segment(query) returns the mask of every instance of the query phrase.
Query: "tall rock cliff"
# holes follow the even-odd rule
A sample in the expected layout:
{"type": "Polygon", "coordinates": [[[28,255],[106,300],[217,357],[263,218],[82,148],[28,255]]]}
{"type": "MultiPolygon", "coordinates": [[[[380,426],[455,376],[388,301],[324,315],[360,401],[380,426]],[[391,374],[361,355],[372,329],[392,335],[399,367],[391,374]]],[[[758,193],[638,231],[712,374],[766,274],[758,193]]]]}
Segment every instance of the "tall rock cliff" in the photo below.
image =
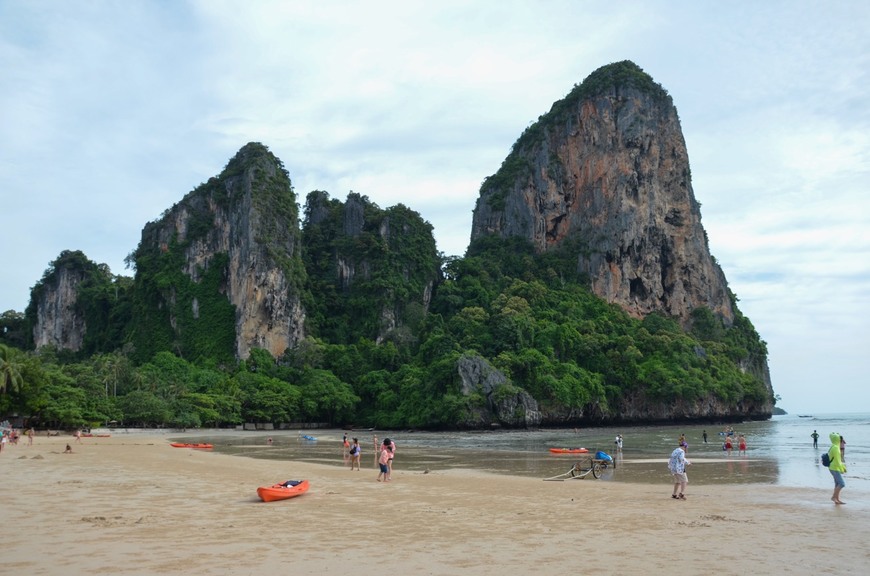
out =
{"type": "Polygon", "coordinates": [[[527,238],[539,253],[559,249],[575,252],[579,272],[589,277],[593,292],[639,318],[657,310],[679,318],[687,326],[693,308],[708,307],[729,326],[735,316],[723,272],[710,255],[699,207],[693,192],[687,151],[677,112],[668,93],[632,62],[625,61],[599,68],[522,134],[498,172],[484,181],[474,213],[471,239],[492,235],[527,238]]]}
{"type": "Polygon", "coordinates": [[[88,278],[88,271],[69,258],[70,254],[82,254],[78,253],[62,253],[40,282],[32,290],[30,303],[26,312],[32,328],[33,343],[36,349],[48,346],[76,352],[82,349],[87,325],[84,313],[79,305],[78,292],[79,286],[88,278]]]}
{"type": "Polygon", "coordinates": [[[308,324],[315,335],[340,342],[352,343],[361,338],[372,339],[379,343],[389,339],[406,343],[414,339],[414,332],[428,310],[434,286],[440,278],[440,262],[431,225],[417,213],[400,204],[383,210],[363,196],[351,192],[344,203],[330,198],[324,191],[313,191],[307,197],[303,230],[304,258],[311,285],[311,292],[317,297],[312,301],[308,324]]]}
{"type": "Polygon", "coordinates": [[[48,346],[85,355],[121,348],[123,339],[122,330],[126,320],[124,302],[129,279],[113,275],[107,265],[94,263],[80,251],[64,250],[49,266],[41,280],[32,288],[30,301],[25,313],[25,324],[29,327],[30,339],[25,345],[38,349],[48,346]]]}
{"type": "Polygon", "coordinates": [[[134,333],[134,340],[146,358],[158,348],[169,349],[192,357],[225,353],[228,344],[237,358],[246,358],[254,347],[266,349],[276,358],[304,337],[305,312],[302,303],[305,272],[301,261],[297,203],[289,177],[280,161],[262,144],[250,143],[240,150],[219,176],[198,187],[165,213],[162,218],[145,226],[139,247],[135,253],[137,292],[143,314],[134,333]],[[214,331],[228,331],[230,338],[215,337],[214,331]],[[219,346],[223,350],[209,350],[203,346],[219,346]],[[154,345],[155,334],[160,341],[154,345]]]}

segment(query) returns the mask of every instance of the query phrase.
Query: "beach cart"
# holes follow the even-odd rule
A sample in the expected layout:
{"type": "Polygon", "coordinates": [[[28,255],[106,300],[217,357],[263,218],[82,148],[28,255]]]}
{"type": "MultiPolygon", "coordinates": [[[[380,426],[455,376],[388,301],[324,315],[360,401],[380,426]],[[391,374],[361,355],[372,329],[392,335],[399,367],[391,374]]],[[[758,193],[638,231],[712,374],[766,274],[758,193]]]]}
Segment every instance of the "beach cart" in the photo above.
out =
{"type": "Polygon", "coordinates": [[[569,471],[543,480],[548,481],[561,481],[575,479],[582,479],[590,474],[596,479],[600,478],[604,469],[615,465],[613,460],[609,455],[599,452],[582,458],[575,463],[569,471]]]}

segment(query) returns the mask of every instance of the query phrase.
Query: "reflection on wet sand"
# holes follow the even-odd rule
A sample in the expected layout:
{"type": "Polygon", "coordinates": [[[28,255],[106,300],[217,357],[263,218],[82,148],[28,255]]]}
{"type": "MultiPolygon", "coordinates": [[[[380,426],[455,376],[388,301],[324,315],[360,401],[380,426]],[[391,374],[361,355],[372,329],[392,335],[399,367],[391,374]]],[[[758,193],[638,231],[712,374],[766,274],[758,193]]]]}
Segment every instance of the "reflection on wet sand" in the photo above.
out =
{"type": "MultiPolygon", "coordinates": [[[[412,471],[455,469],[473,469],[499,474],[544,478],[564,472],[585,456],[574,454],[553,455],[547,449],[547,445],[564,445],[564,439],[555,438],[566,431],[552,431],[549,435],[538,432],[478,433],[393,433],[399,446],[395,462],[397,469],[412,471]]],[[[262,439],[230,432],[197,437],[196,441],[213,443],[216,451],[236,455],[290,462],[294,460],[346,467],[340,431],[321,431],[316,442],[299,442],[294,432],[272,433],[273,443],[269,446],[262,439]]],[[[691,483],[712,484],[778,483],[779,467],[776,459],[745,456],[723,457],[717,446],[706,449],[698,448],[690,451],[691,466],[688,471],[691,483]]],[[[614,454],[615,466],[606,469],[602,480],[651,483],[668,482],[669,476],[666,465],[671,442],[657,436],[643,445],[638,443],[614,454]]],[[[363,468],[376,469],[376,455],[363,453],[363,468]]],[[[593,454],[607,440],[585,437],[593,454]]]]}

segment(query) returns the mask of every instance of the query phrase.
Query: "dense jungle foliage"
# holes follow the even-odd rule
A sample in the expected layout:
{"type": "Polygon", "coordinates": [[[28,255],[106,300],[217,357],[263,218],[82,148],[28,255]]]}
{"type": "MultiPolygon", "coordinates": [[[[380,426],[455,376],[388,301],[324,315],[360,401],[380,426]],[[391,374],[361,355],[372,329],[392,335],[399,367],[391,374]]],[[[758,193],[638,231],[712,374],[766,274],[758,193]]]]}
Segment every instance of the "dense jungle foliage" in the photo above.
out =
{"type": "MultiPolygon", "coordinates": [[[[115,341],[111,350],[75,355],[46,347],[37,352],[22,350],[20,334],[28,322],[12,310],[0,316],[0,414],[26,414],[31,425],[54,427],[97,425],[113,421],[129,426],[230,426],[245,422],[354,424],[360,426],[450,428],[463,421],[465,411],[483,402],[481,397],[461,395],[456,363],[462,354],[480,354],[510,377],[510,387],[526,389],[542,406],[587,409],[593,405],[598,416],[607,416],[620,397],[642,391],[650,400],[664,402],[713,396],[729,402],[767,397],[762,380],[738,368],[739,361],[766,356],[766,348],[748,319],[739,314],[733,326],[727,328],[707,309],[696,310],[692,332],[687,333],[672,319],[655,314],[638,321],[591,294],[573,272],[571,262],[557,255],[539,256],[524,242],[483,239],[470,247],[466,257],[443,261],[444,278],[435,291],[429,312],[413,318],[402,337],[376,343],[374,334],[348,342],[325,339],[323,334],[337,335],[328,324],[277,360],[263,350],[254,350],[247,360],[228,363],[223,354],[186,360],[169,349],[158,350],[145,362],[133,361],[132,342],[115,341]]],[[[105,274],[92,293],[103,296],[111,286],[111,300],[123,306],[131,286],[105,274]]],[[[352,324],[351,304],[333,311],[352,324]]],[[[106,316],[106,309],[94,312],[87,302],[85,315],[106,316]]]]}

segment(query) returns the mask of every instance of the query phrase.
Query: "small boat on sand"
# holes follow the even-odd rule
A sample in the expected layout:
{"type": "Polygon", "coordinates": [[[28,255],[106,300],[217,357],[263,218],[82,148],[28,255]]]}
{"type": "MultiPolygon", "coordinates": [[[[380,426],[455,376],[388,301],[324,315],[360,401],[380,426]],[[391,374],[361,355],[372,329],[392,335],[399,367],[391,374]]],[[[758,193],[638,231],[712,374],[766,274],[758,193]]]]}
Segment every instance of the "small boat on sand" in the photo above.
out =
{"type": "Polygon", "coordinates": [[[257,488],[257,494],[263,502],[269,502],[287,499],[302,495],[310,488],[308,480],[289,480],[270,486],[265,486],[257,488]]]}
{"type": "Polygon", "coordinates": [[[171,443],[171,447],[181,448],[204,449],[212,449],[214,444],[206,443],[171,443]]]}
{"type": "Polygon", "coordinates": [[[586,448],[582,447],[578,447],[576,448],[549,448],[549,452],[557,454],[574,454],[587,453],[590,451],[586,448]]]}

